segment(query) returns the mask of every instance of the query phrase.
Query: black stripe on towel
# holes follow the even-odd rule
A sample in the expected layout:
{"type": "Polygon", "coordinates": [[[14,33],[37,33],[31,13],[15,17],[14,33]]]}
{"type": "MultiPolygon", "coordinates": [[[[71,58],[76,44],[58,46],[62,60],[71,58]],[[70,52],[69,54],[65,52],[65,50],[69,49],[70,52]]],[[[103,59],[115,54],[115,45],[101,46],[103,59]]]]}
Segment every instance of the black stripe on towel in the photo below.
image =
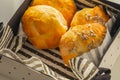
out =
{"type": "MultiPolygon", "coordinates": [[[[92,0],[93,3],[101,5],[109,9],[114,13],[116,14],[120,14],[120,10],[115,6],[116,4],[114,3],[110,4],[109,1],[104,1],[106,0],[102,1],[104,0],[92,0]],[[112,5],[112,6],[111,7],[111,5],[112,5]]],[[[117,5],[118,5],[119,4],[117,4],[117,5]]]]}
{"type": "Polygon", "coordinates": [[[3,22],[0,22],[0,38],[1,38],[3,31],[3,22]]]}
{"type": "Polygon", "coordinates": [[[9,49],[14,39],[14,37],[13,35],[7,47],[9,49]]]}
{"type": "Polygon", "coordinates": [[[19,50],[18,53],[28,58],[31,58],[32,56],[28,54],[27,54],[21,50],[19,50]]]}
{"type": "Polygon", "coordinates": [[[15,44],[12,49],[13,52],[15,52],[17,47],[19,43],[19,37],[17,35],[17,37],[14,42],[15,42],[15,44]]]}
{"type": "Polygon", "coordinates": [[[59,74],[71,80],[78,80],[76,78],[71,76],[67,75],[68,74],[64,72],[55,68],[53,67],[55,66],[49,66],[48,64],[48,68],[49,67],[54,71],[59,74]]]}
{"type": "Polygon", "coordinates": [[[119,10],[120,10],[120,4],[114,3],[107,0],[99,0],[102,2],[108,4],[113,6],[111,7],[114,7],[119,10]]]}
{"type": "Polygon", "coordinates": [[[8,45],[10,41],[12,36],[13,36],[13,34],[10,27],[9,26],[5,26],[3,30],[2,34],[0,38],[0,48],[4,48],[8,46],[6,45],[8,45]]]}
{"type": "Polygon", "coordinates": [[[91,0],[90,2],[86,0],[74,0],[77,5],[80,5],[76,7],[78,7],[78,9],[86,8],[85,7],[91,8],[95,6],[95,4],[91,3],[91,0]],[[83,7],[80,7],[81,6],[83,7]]]}
{"type": "MultiPolygon", "coordinates": [[[[27,46],[23,45],[23,49],[24,48],[28,50],[34,54],[48,60],[51,61],[51,62],[56,64],[68,70],[69,71],[71,71],[71,69],[66,66],[62,63],[58,62],[47,56],[42,53],[38,52],[38,51],[31,48],[27,46]]],[[[49,52],[48,53],[49,55],[49,52]]]]}
{"type": "MultiPolygon", "coordinates": [[[[59,55],[55,52],[53,51],[50,51],[53,49],[49,50],[51,49],[42,49],[42,50],[47,52],[52,55],[60,59],[62,59],[60,55],[60,52],[59,55]]],[[[28,44],[32,46],[32,44],[27,40],[29,39],[26,40],[27,44],[28,44]]],[[[57,47],[53,50],[57,51],[59,51],[59,47],[57,47]]]]}
{"type": "Polygon", "coordinates": [[[42,49],[42,50],[47,52],[52,55],[58,58],[62,59],[61,56],[52,51],[48,49],[42,49]]]}
{"type": "MultiPolygon", "coordinates": [[[[52,69],[54,71],[60,75],[70,79],[75,80],[75,77],[71,76],[67,73],[64,71],[62,71],[58,69],[53,66],[51,66],[47,64],[46,65],[52,69]]],[[[19,51],[18,52],[18,53],[28,58],[32,57],[31,56],[31,55],[25,53],[25,52],[21,50],[19,51]]],[[[71,73],[72,73],[71,69],[67,67],[63,64],[59,64],[60,67],[62,66],[62,67],[71,73]]],[[[54,63],[55,63],[57,62],[52,61],[50,60],[53,60],[48,57],[46,58],[45,56],[45,60],[46,59],[54,63]]],[[[31,50],[34,52],[37,52],[32,49],[31,50]]],[[[38,55],[41,56],[44,58],[42,55],[38,55]]],[[[26,48],[29,50],[31,49],[26,48]]],[[[58,65],[58,64],[57,64],[57,65],[58,65]]]]}

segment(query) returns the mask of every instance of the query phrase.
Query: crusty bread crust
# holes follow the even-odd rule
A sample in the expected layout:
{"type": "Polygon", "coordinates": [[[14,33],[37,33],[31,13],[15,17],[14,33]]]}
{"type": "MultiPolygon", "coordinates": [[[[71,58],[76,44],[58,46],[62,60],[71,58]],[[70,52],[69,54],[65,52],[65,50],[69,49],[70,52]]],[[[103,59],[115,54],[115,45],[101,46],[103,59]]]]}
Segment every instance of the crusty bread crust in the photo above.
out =
{"type": "Polygon", "coordinates": [[[76,6],[74,2],[74,0],[33,0],[33,1],[31,5],[31,6],[40,5],[48,5],[53,7],[60,11],[63,15],[67,22],[68,26],[69,26],[74,15],[76,11],[76,6]]]}
{"type": "Polygon", "coordinates": [[[77,11],[79,12],[76,12],[71,22],[71,27],[78,25],[87,24],[88,23],[92,23],[96,22],[104,25],[108,20],[109,18],[102,9],[103,8],[101,8],[97,6],[93,8],[82,8],[84,9],[77,11]]]}
{"type": "Polygon", "coordinates": [[[65,64],[69,65],[68,61],[73,58],[83,54],[85,52],[91,51],[90,50],[95,48],[101,45],[101,44],[104,39],[106,32],[106,27],[98,23],[89,23],[91,24],[78,25],[70,28],[62,37],[60,41],[59,48],[60,46],[60,52],[65,63],[65,64]]]}
{"type": "Polygon", "coordinates": [[[45,5],[39,5],[37,6],[33,6],[28,8],[22,17],[22,21],[23,29],[27,36],[29,41],[33,44],[36,48],[41,49],[56,48],[58,46],[59,42],[60,39],[62,35],[66,32],[67,28],[67,23],[62,14],[56,9],[52,7],[45,5]]]}

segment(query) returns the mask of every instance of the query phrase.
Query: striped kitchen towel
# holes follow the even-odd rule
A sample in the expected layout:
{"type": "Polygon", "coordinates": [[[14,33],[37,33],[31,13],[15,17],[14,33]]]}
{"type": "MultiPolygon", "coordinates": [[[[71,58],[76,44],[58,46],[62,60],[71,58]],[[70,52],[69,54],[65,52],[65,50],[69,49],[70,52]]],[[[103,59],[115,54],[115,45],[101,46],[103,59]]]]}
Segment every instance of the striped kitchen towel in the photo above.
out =
{"type": "Polygon", "coordinates": [[[33,56],[31,58],[27,59],[23,59],[17,55],[15,54],[17,53],[15,53],[9,49],[6,49],[4,48],[0,50],[0,54],[1,54],[15,60],[20,62],[20,63],[24,64],[29,67],[42,73],[52,77],[54,80],[70,80],[58,74],[51,69],[44,63],[38,58],[33,56]]]}
{"type": "MultiPolygon", "coordinates": [[[[111,78],[110,73],[111,73],[110,69],[102,68],[97,68],[93,63],[86,59],[81,57],[79,57],[72,59],[70,62],[70,66],[73,71],[73,72],[79,80],[110,80],[110,76],[111,78]]],[[[29,67],[42,73],[52,77],[55,80],[70,80],[72,79],[68,79],[58,74],[51,69],[44,63],[38,58],[33,56],[31,58],[27,59],[23,59],[21,58],[15,53],[9,49],[6,49],[4,48],[0,50],[0,54],[1,54],[17,61],[18,61],[23,64],[29,67]]]]}
{"type": "Polygon", "coordinates": [[[111,78],[111,74],[110,76],[111,70],[110,69],[104,68],[100,68],[102,67],[98,68],[97,65],[96,67],[94,63],[85,58],[80,57],[76,57],[76,58],[71,59],[70,64],[70,66],[73,71],[73,72],[79,80],[110,80],[111,78]]]}
{"type": "Polygon", "coordinates": [[[5,26],[1,37],[0,40],[0,50],[4,48],[10,49],[12,51],[22,58],[24,59],[28,59],[32,57],[33,56],[40,59],[43,63],[48,64],[46,65],[50,68],[56,73],[61,76],[63,76],[68,79],[72,79],[72,80],[76,79],[76,78],[73,73],[71,69],[69,67],[65,66],[63,62],[58,48],[54,49],[48,49],[38,50],[33,47],[31,43],[29,43],[29,42],[26,38],[26,37],[22,32],[21,28],[19,26],[19,30],[17,34],[18,35],[14,35],[12,30],[10,26],[8,25],[6,26],[5,26]]]}
{"type": "Polygon", "coordinates": [[[73,72],[79,80],[91,80],[92,77],[93,79],[93,75],[94,77],[97,72],[98,74],[98,68],[91,62],[85,58],[79,57],[75,58],[73,58],[70,62],[70,66],[73,71],[73,72]]]}

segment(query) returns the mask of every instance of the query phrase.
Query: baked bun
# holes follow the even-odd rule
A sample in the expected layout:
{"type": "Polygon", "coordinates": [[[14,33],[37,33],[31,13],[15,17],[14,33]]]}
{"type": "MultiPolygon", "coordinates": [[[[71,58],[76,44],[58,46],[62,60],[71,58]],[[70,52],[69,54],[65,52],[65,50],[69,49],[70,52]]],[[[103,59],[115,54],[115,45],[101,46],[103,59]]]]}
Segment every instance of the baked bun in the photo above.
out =
{"type": "Polygon", "coordinates": [[[27,9],[22,17],[22,23],[23,29],[27,36],[29,41],[33,44],[36,48],[41,49],[56,48],[58,46],[59,42],[60,39],[62,35],[66,32],[67,28],[67,24],[66,21],[61,13],[56,9],[52,7],[45,5],[37,5],[39,6],[34,6],[30,7],[27,9]]]}
{"type": "Polygon", "coordinates": [[[101,44],[104,39],[106,32],[106,27],[98,23],[92,23],[90,24],[78,25],[70,28],[61,38],[59,46],[61,55],[65,64],[69,65],[69,62],[67,62],[71,59],[83,54],[85,52],[91,51],[90,50],[95,48],[99,46],[100,44],[101,46],[101,44]]]}
{"type": "Polygon", "coordinates": [[[63,15],[67,22],[68,26],[69,26],[73,17],[75,12],[76,12],[76,6],[74,2],[74,0],[33,0],[31,6],[40,5],[48,5],[53,7],[60,11],[63,15]]]}
{"type": "Polygon", "coordinates": [[[97,6],[93,8],[84,8],[81,10],[80,10],[77,12],[76,13],[73,18],[71,22],[71,26],[82,25],[82,24],[91,23],[95,22],[100,23],[104,25],[108,20],[109,18],[102,9],[103,8],[101,8],[97,6]]]}

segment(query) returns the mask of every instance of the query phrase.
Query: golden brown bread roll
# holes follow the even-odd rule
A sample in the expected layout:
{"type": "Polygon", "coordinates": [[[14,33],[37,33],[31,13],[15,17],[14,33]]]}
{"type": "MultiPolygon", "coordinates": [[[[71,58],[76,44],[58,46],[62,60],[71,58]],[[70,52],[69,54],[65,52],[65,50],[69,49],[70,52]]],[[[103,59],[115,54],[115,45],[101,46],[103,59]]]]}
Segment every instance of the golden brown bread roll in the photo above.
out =
{"type": "Polygon", "coordinates": [[[109,18],[102,9],[103,8],[101,8],[97,6],[93,8],[82,8],[84,9],[77,11],[79,12],[76,12],[71,22],[71,26],[82,25],[82,24],[91,23],[95,22],[100,23],[104,25],[108,20],[109,18]]]}
{"type": "Polygon", "coordinates": [[[68,26],[69,26],[73,17],[75,12],[76,12],[76,7],[74,1],[75,0],[33,0],[31,5],[33,6],[38,5],[48,5],[53,7],[60,11],[63,15],[64,17],[67,21],[68,26]]]}
{"type": "Polygon", "coordinates": [[[97,47],[101,44],[104,39],[106,32],[106,27],[98,23],[89,23],[91,24],[78,25],[70,28],[61,38],[59,46],[61,55],[65,64],[69,65],[68,61],[71,59],[83,54],[85,52],[87,52],[97,47]]]}
{"type": "Polygon", "coordinates": [[[67,28],[67,24],[66,21],[61,13],[56,9],[52,7],[45,5],[41,5],[37,6],[34,6],[30,7],[27,9],[22,17],[22,23],[23,29],[27,36],[28,36],[28,40],[37,48],[39,49],[43,49],[54,48],[58,46],[59,42],[60,39],[62,35],[66,32],[67,28]]]}

